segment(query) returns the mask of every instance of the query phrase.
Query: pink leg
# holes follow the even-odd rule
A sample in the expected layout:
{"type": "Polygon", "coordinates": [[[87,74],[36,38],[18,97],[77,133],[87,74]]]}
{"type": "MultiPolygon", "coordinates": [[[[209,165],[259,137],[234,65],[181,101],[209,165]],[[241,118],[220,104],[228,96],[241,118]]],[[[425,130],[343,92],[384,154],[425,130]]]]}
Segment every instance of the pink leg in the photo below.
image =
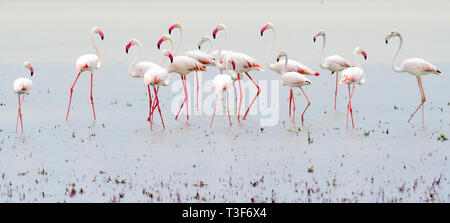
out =
{"type": "Polygon", "coordinates": [[[289,104],[289,117],[291,117],[291,107],[293,95],[293,90],[291,87],[290,91],[289,104]]]}
{"type": "Polygon", "coordinates": [[[187,85],[186,76],[184,76],[184,80],[185,84],[184,83],[185,89],[185,96],[186,106],[187,120],[189,120],[189,116],[188,109],[189,108],[188,103],[188,96],[187,85]]]}
{"type": "Polygon", "coordinates": [[[410,119],[409,117],[408,123],[412,119],[420,107],[422,107],[422,126],[424,126],[424,103],[426,100],[423,89],[422,85],[421,78],[417,78],[419,87],[419,89],[421,96],[421,102],[414,112],[412,113],[410,119]]]}
{"type": "Polygon", "coordinates": [[[147,121],[150,122],[150,118],[152,113],[152,98],[151,94],[150,85],[147,85],[148,90],[149,102],[149,115],[147,121]]]}
{"type": "Polygon", "coordinates": [[[242,101],[243,98],[241,84],[240,75],[239,73],[237,74],[239,83],[240,96],[238,110],[238,114],[237,112],[238,118],[238,122],[240,122],[240,113],[241,109],[242,101]]]}
{"type": "Polygon", "coordinates": [[[238,108],[237,99],[237,93],[235,83],[233,80],[233,84],[235,99],[235,114],[237,114],[237,108],[238,110],[237,106],[238,108]]]}
{"type": "Polygon", "coordinates": [[[303,124],[304,120],[304,114],[310,105],[311,104],[310,101],[303,90],[301,86],[300,88],[301,90],[306,99],[307,99],[308,103],[301,116],[302,122],[303,124]]]}
{"type": "Polygon", "coordinates": [[[155,99],[157,104],[158,111],[160,115],[161,120],[164,130],[165,128],[165,127],[163,119],[161,112],[161,110],[159,104],[159,98],[157,94],[159,90],[159,85],[156,90],[156,88],[154,88],[155,95],[155,99]]]}
{"type": "Polygon", "coordinates": [[[198,110],[198,103],[199,89],[198,74],[197,70],[196,69],[196,86],[197,84],[196,89],[197,93],[196,98],[196,107],[198,110]]]}
{"type": "Polygon", "coordinates": [[[227,95],[227,108],[228,118],[229,116],[230,128],[232,124],[231,120],[229,108],[229,98],[228,89],[226,93],[227,95]]]}
{"type": "Polygon", "coordinates": [[[337,94],[338,80],[338,72],[336,72],[336,80],[335,95],[335,101],[334,108],[336,111],[336,104],[337,98],[337,94]]]}
{"type": "Polygon", "coordinates": [[[211,129],[213,121],[216,110],[217,100],[217,93],[216,95],[215,101],[214,112],[213,113],[211,122],[210,127],[211,129]]]}
{"type": "MultiPolygon", "coordinates": [[[[293,117],[292,121],[293,123],[293,127],[295,130],[295,109],[296,111],[295,101],[293,93],[292,92],[292,99],[293,109],[293,113],[292,117],[293,117]]],[[[292,87],[291,90],[293,92],[292,87]]]]}
{"type": "Polygon", "coordinates": [[[20,117],[21,111],[21,103],[20,96],[18,93],[18,106],[19,104],[18,108],[18,112],[16,124],[16,132],[17,134],[18,122],[20,117]]]}
{"type": "Polygon", "coordinates": [[[185,93],[185,98],[182,103],[178,112],[175,118],[176,121],[178,117],[178,116],[181,111],[182,107],[183,107],[185,102],[186,102],[186,94],[185,87],[186,89],[185,83],[183,79],[184,79],[182,75],[181,77],[182,83],[183,85],[183,89],[185,93]]]}
{"type": "Polygon", "coordinates": [[[93,83],[93,74],[91,71],[91,84],[90,97],[93,110],[94,118],[95,121],[96,119],[95,110],[94,105],[92,93],[93,83]]]}
{"type": "Polygon", "coordinates": [[[73,89],[81,73],[80,71],[79,74],[78,74],[76,79],[73,84],[70,90],[70,97],[68,109],[66,116],[66,121],[68,120],[69,110],[70,112],[71,101],[72,99],[73,89]]]}
{"type": "Polygon", "coordinates": [[[255,101],[256,99],[259,95],[261,91],[260,87],[257,84],[246,71],[246,74],[254,84],[257,87],[258,91],[257,93],[250,104],[243,118],[243,120],[246,120],[246,117],[251,107],[255,101]]]}
{"type": "Polygon", "coordinates": [[[350,97],[350,104],[349,102],[350,108],[350,112],[352,123],[352,128],[354,128],[354,121],[352,111],[352,107],[351,102],[353,94],[355,89],[355,85],[353,85],[353,87],[350,97]]]}
{"type": "Polygon", "coordinates": [[[347,117],[346,124],[346,128],[348,128],[348,119],[349,115],[350,103],[350,98],[351,94],[350,89],[350,85],[348,85],[349,100],[348,104],[347,105],[347,117]]]}

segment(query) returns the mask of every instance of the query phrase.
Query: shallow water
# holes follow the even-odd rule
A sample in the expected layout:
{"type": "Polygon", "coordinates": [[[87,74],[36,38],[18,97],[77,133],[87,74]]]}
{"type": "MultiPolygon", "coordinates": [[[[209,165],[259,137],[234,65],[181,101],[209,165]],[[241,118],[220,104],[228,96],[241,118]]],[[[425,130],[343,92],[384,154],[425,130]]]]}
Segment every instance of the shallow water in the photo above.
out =
{"type": "MultiPolygon", "coordinates": [[[[68,2],[44,1],[37,4],[31,1],[1,2],[0,17],[9,22],[0,24],[0,29],[9,31],[2,35],[0,59],[0,201],[5,202],[405,202],[450,202],[448,158],[450,154],[448,142],[436,140],[442,134],[449,136],[450,118],[450,100],[447,88],[449,82],[448,69],[449,33],[438,30],[449,26],[448,1],[412,1],[383,2],[374,3],[365,1],[283,2],[277,5],[267,0],[259,5],[201,2],[202,14],[183,8],[195,6],[180,1],[169,4],[134,1],[128,4],[84,1],[68,2]],[[189,101],[191,116],[188,124],[183,110],[179,121],[175,121],[173,112],[180,103],[172,99],[180,96],[179,77],[174,74],[172,84],[159,92],[166,129],[162,129],[159,117],[155,113],[153,131],[146,120],[148,115],[148,96],[142,80],[130,78],[126,72],[135,52],[126,55],[123,48],[129,39],[138,38],[143,42],[145,59],[159,61],[155,43],[171,24],[178,20],[182,22],[185,33],[181,52],[193,49],[202,35],[208,35],[219,21],[225,23],[229,30],[227,48],[245,52],[264,62],[272,34],[259,37],[259,27],[270,21],[276,25],[279,39],[275,52],[282,48],[287,50],[290,57],[300,61],[321,73],[320,77],[309,77],[313,85],[303,87],[312,104],[305,114],[305,124],[301,124],[300,115],[307,103],[299,90],[295,89],[296,113],[296,129],[289,123],[288,106],[289,89],[277,83],[280,75],[268,70],[250,73],[264,89],[247,119],[239,124],[233,114],[231,128],[226,116],[219,111],[210,129],[213,94],[208,83],[218,71],[208,67],[208,72],[200,74],[203,85],[203,112],[196,113],[192,90],[189,101]],[[320,28],[328,31],[326,56],[336,52],[350,60],[353,47],[359,45],[368,52],[368,60],[360,62],[366,74],[366,84],[356,87],[352,102],[356,129],[345,128],[348,94],[345,86],[339,86],[337,110],[333,110],[335,78],[318,67],[320,45],[312,43],[312,37],[320,28]],[[443,76],[429,75],[423,78],[425,94],[425,128],[421,124],[420,110],[409,125],[406,121],[421,100],[416,79],[411,75],[394,73],[391,68],[392,55],[397,45],[395,40],[386,47],[383,38],[392,28],[404,33],[405,43],[399,59],[419,56],[431,61],[443,72],[443,76]],[[82,74],[75,87],[69,121],[65,121],[70,87],[76,77],[74,61],[81,53],[93,51],[87,37],[92,25],[99,25],[105,31],[105,41],[97,43],[104,56],[104,64],[94,75],[94,98],[97,120],[93,121],[89,95],[90,76],[86,73],[82,74]],[[31,61],[35,69],[32,92],[23,103],[24,134],[16,134],[17,98],[11,88],[13,80],[21,76],[22,62],[27,59],[31,61]],[[275,125],[261,121],[268,117],[275,118],[275,125]],[[229,9],[233,11],[245,17],[230,17],[229,9]],[[274,106],[272,116],[266,114],[268,105],[274,106]]],[[[247,77],[242,82],[251,90],[245,93],[246,106],[255,92],[251,84],[247,77]]],[[[188,83],[193,90],[194,75],[189,73],[188,83]]],[[[234,111],[234,99],[231,93],[230,104],[234,111]]]]}

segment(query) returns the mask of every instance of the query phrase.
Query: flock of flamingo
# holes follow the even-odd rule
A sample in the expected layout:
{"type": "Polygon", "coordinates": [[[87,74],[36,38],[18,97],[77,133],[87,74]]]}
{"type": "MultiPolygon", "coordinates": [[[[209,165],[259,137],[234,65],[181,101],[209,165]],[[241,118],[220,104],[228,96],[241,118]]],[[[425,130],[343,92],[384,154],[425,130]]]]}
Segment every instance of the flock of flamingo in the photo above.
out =
{"type": "MultiPolygon", "coordinates": [[[[243,53],[223,49],[226,41],[226,28],[224,24],[218,24],[211,34],[215,40],[219,32],[223,32],[223,37],[218,49],[212,52],[213,42],[208,36],[203,36],[198,43],[198,50],[189,51],[182,55],[178,55],[178,49],[182,40],[183,31],[181,26],[178,22],[169,27],[169,35],[163,35],[157,44],[159,50],[164,41],[169,41],[170,48],[161,50],[162,58],[159,64],[147,61],[141,61],[141,44],[137,39],[133,39],[126,45],[125,50],[127,54],[132,46],[137,46],[138,50],[137,55],[131,63],[128,72],[132,78],[143,78],[144,83],[148,90],[149,102],[149,115],[147,120],[153,127],[153,115],[156,107],[160,116],[163,128],[165,128],[158,97],[159,86],[168,86],[172,78],[169,73],[178,73],[182,81],[185,97],[175,117],[176,121],[185,103],[187,120],[189,120],[187,83],[186,76],[195,70],[196,75],[196,107],[198,107],[198,94],[199,88],[197,71],[206,71],[206,66],[216,66],[221,72],[214,77],[213,84],[215,91],[215,104],[210,126],[212,126],[216,109],[218,95],[223,97],[226,91],[227,112],[230,125],[232,125],[229,109],[229,96],[228,91],[233,85],[236,105],[237,121],[241,121],[241,108],[243,97],[241,85],[241,79],[246,75],[253,83],[258,90],[242,117],[245,121],[250,109],[262,90],[248,72],[254,70],[263,71],[263,66],[255,59],[243,53]],[[175,28],[179,30],[178,43],[174,46],[173,40],[170,36],[175,28]],[[201,51],[202,45],[209,42],[209,50],[201,51]],[[238,81],[239,89],[239,103],[237,96],[236,81],[238,81]],[[149,87],[153,87],[154,96],[152,99],[152,91],[149,87]],[[168,57],[169,61],[165,64],[168,57]]],[[[312,83],[306,76],[319,76],[319,73],[296,61],[288,58],[286,51],[281,51],[276,57],[276,63],[271,63],[273,47],[276,40],[275,25],[268,23],[260,29],[261,38],[267,30],[272,30],[273,38],[266,59],[266,64],[268,68],[280,74],[280,80],[281,84],[290,88],[289,117],[292,117],[292,123],[295,127],[295,105],[293,89],[299,88],[308,102],[301,115],[302,124],[304,120],[304,114],[311,104],[302,87],[312,83]]],[[[320,67],[336,75],[335,98],[334,109],[336,109],[336,102],[339,71],[341,75],[340,83],[348,86],[347,120],[346,124],[348,128],[349,113],[354,128],[352,108],[352,99],[356,84],[361,85],[365,83],[365,74],[358,61],[357,57],[358,53],[367,59],[367,53],[358,46],[353,50],[354,60],[353,66],[349,61],[338,55],[334,55],[324,58],[323,53],[326,42],[326,36],[324,31],[319,31],[313,38],[314,43],[320,37],[324,38],[321,51],[320,67]]],[[[421,102],[408,119],[408,123],[422,106],[422,125],[424,125],[424,104],[426,100],[421,79],[422,75],[431,74],[442,75],[438,68],[425,60],[418,58],[412,58],[404,60],[399,67],[394,64],[402,45],[402,35],[394,30],[385,37],[386,45],[391,37],[398,37],[400,42],[392,62],[392,69],[396,72],[408,72],[417,78],[421,98],[421,102]]],[[[102,58],[94,40],[97,33],[103,41],[104,33],[97,27],[93,27],[89,38],[97,54],[86,54],[79,57],[76,62],[76,70],[78,74],[70,90],[70,96],[66,119],[68,121],[73,91],[80,74],[87,71],[91,73],[91,80],[90,97],[95,121],[96,117],[92,93],[93,81],[93,71],[100,68],[102,63],[102,58]]],[[[29,78],[23,77],[15,80],[13,84],[13,90],[18,95],[19,105],[16,126],[16,133],[19,119],[23,133],[22,113],[21,109],[26,95],[30,93],[32,82],[29,78]]],[[[26,61],[23,66],[30,71],[32,77],[34,72],[30,62],[26,61]]]]}

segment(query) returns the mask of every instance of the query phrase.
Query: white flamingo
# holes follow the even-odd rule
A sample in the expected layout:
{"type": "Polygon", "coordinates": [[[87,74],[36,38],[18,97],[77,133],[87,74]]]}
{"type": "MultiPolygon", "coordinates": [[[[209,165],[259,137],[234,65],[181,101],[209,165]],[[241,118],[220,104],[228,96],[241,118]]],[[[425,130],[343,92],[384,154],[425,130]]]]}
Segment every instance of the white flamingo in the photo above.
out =
{"type": "Polygon", "coordinates": [[[340,83],[343,84],[348,84],[349,100],[347,107],[347,116],[346,127],[348,127],[348,115],[350,111],[350,113],[352,121],[352,126],[354,129],[354,123],[352,111],[352,107],[351,102],[355,88],[355,84],[357,84],[361,85],[365,83],[365,75],[356,57],[358,53],[359,54],[363,55],[364,59],[367,60],[367,54],[364,50],[357,46],[354,50],[353,55],[354,53],[354,59],[355,67],[351,67],[343,70],[341,74],[341,79],[340,83]],[[350,92],[350,88],[351,84],[353,86],[351,91],[350,92]]]}
{"type": "Polygon", "coordinates": [[[225,67],[224,65],[220,65],[223,63],[224,56],[233,51],[228,50],[224,50],[223,48],[226,42],[227,37],[227,33],[226,28],[224,24],[221,23],[216,26],[212,33],[213,38],[216,39],[216,36],[219,31],[223,31],[224,35],[223,34],[223,38],[217,50],[211,52],[211,55],[215,57],[217,61],[217,62],[216,66],[219,68],[221,73],[222,73],[222,71],[225,67]]]}
{"type": "MultiPolygon", "coordinates": [[[[267,23],[266,25],[262,27],[260,31],[260,35],[263,36],[264,32],[267,30],[272,30],[273,36],[271,45],[269,48],[266,59],[266,63],[268,68],[276,72],[281,75],[285,64],[285,60],[280,60],[275,63],[270,63],[270,60],[275,43],[277,38],[276,33],[275,26],[271,23],[267,23]]],[[[317,72],[295,60],[289,59],[287,64],[286,71],[287,72],[296,72],[300,74],[309,75],[319,76],[320,74],[321,73],[317,72]]],[[[292,88],[290,92],[289,113],[290,118],[291,116],[291,106],[293,97],[293,93],[292,88]]]]}
{"type": "Polygon", "coordinates": [[[202,46],[205,42],[209,42],[209,48],[205,51],[203,52],[205,52],[210,55],[211,55],[211,52],[213,47],[213,43],[210,37],[208,36],[202,36],[202,39],[198,42],[197,46],[198,44],[198,48],[200,51],[202,46]]]}
{"type": "Polygon", "coordinates": [[[313,37],[313,41],[316,42],[316,39],[320,36],[324,37],[323,38],[323,45],[321,51],[320,61],[319,63],[321,68],[324,69],[331,71],[331,74],[336,73],[335,99],[334,108],[336,110],[337,91],[338,81],[338,76],[339,72],[349,67],[351,67],[350,62],[338,55],[334,55],[323,58],[323,54],[326,43],[326,38],[325,31],[321,30],[313,37]]]}
{"type": "Polygon", "coordinates": [[[419,89],[421,96],[421,102],[419,105],[411,115],[408,121],[408,124],[421,106],[422,108],[422,126],[424,126],[424,103],[426,100],[421,79],[422,75],[433,74],[442,75],[441,71],[438,68],[427,61],[419,58],[412,58],[404,60],[398,68],[395,64],[395,61],[402,46],[403,39],[400,33],[396,31],[393,31],[384,38],[387,45],[388,41],[391,37],[398,37],[400,41],[398,48],[394,55],[392,63],[392,69],[396,72],[407,72],[413,75],[417,78],[419,89]]]}
{"type": "MultiPolygon", "coordinates": [[[[29,95],[32,88],[32,80],[28,78],[24,77],[23,77],[16,79],[13,83],[13,90],[18,96],[18,103],[19,107],[18,110],[18,114],[16,124],[16,133],[17,131],[19,117],[20,119],[22,132],[23,134],[23,125],[21,108],[24,101],[25,95],[29,95]],[[23,95],[21,100],[19,96],[23,95]]],[[[23,65],[25,69],[29,69],[31,77],[32,75],[33,77],[34,70],[30,62],[29,61],[25,61],[23,65]]],[[[24,71],[25,74],[25,70],[24,71]]]]}
{"type": "Polygon", "coordinates": [[[144,75],[144,85],[148,87],[149,90],[150,88],[150,84],[152,86],[155,94],[155,98],[153,106],[152,105],[151,94],[150,89],[149,91],[149,95],[150,101],[149,100],[150,109],[149,120],[151,124],[151,128],[153,124],[153,114],[156,107],[158,108],[158,111],[160,115],[163,127],[165,130],[165,127],[159,104],[159,98],[158,96],[159,86],[167,86],[171,80],[172,78],[169,74],[166,69],[158,65],[156,65],[147,70],[145,74],[144,75]]]}
{"type": "Polygon", "coordinates": [[[196,60],[190,57],[186,56],[173,56],[168,49],[164,49],[162,52],[163,57],[164,56],[169,57],[170,61],[170,62],[167,67],[167,72],[171,73],[172,72],[178,73],[180,76],[183,84],[185,96],[185,98],[176,116],[175,115],[175,120],[177,120],[180,112],[184,104],[186,103],[186,110],[187,120],[189,120],[188,103],[188,96],[186,79],[186,75],[192,72],[193,71],[201,70],[202,71],[206,71],[206,67],[202,64],[196,60]]]}
{"type": "MultiPolygon", "coordinates": [[[[292,121],[294,129],[295,127],[295,102],[294,98],[293,89],[294,87],[298,87],[302,92],[306,99],[308,103],[301,116],[302,122],[303,124],[304,120],[304,114],[310,105],[311,104],[302,87],[306,85],[311,85],[311,81],[304,75],[296,72],[288,72],[287,69],[289,62],[287,54],[285,51],[281,51],[276,58],[278,63],[278,60],[279,62],[281,57],[284,57],[284,64],[283,68],[281,72],[281,83],[282,85],[290,87],[290,99],[292,99],[293,111],[293,117],[292,121]]],[[[289,106],[289,115],[291,112],[291,103],[289,106]]]]}
{"type": "Polygon", "coordinates": [[[93,110],[94,118],[95,121],[96,119],[94,105],[92,93],[93,77],[93,70],[95,69],[99,69],[101,65],[102,61],[102,59],[99,51],[95,44],[93,37],[96,33],[100,36],[102,40],[104,39],[104,35],[102,31],[101,31],[99,27],[93,27],[91,31],[90,38],[92,44],[95,50],[97,55],[93,54],[86,54],[79,57],[76,62],[76,70],[78,73],[77,77],[74,82],[71,88],[70,89],[70,97],[68,109],[66,117],[67,121],[70,109],[72,97],[73,89],[81,73],[85,71],[89,71],[91,74],[91,84],[90,97],[93,110]]]}

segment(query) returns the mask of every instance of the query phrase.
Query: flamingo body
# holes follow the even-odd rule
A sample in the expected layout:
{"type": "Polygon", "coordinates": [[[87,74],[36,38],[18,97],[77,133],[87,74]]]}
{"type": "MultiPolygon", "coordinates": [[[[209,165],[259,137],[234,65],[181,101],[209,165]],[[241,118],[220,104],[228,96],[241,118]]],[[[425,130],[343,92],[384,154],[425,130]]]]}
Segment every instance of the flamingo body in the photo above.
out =
{"type": "Polygon", "coordinates": [[[92,72],[96,69],[99,69],[101,65],[101,63],[99,63],[99,59],[97,55],[93,54],[87,54],[80,56],[76,61],[76,71],[79,72],[89,71],[92,72]]]}
{"type": "Polygon", "coordinates": [[[176,56],[174,57],[173,58],[173,62],[168,64],[167,70],[170,74],[170,72],[174,72],[179,74],[182,76],[184,76],[188,74],[193,71],[197,70],[206,71],[206,67],[195,59],[191,57],[187,56],[176,56]]]}
{"type": "Polygon", "coordinates": [[[365,76],[364,72],[361,68],[357,67],[351,67],[342,71],[341,75],[341,79],[340,83],[343,84],[348,84],[350,85],[359,84],[361,85],[365,83],[365,76]]]}
{"type": "Polygon", "coordinates": [[[24,94],[29,95],[32,88],[32,81],[31,79],[22,77],[17,79],[13,82],[13,91],[17,94],[19,95],[24,94]]]}

